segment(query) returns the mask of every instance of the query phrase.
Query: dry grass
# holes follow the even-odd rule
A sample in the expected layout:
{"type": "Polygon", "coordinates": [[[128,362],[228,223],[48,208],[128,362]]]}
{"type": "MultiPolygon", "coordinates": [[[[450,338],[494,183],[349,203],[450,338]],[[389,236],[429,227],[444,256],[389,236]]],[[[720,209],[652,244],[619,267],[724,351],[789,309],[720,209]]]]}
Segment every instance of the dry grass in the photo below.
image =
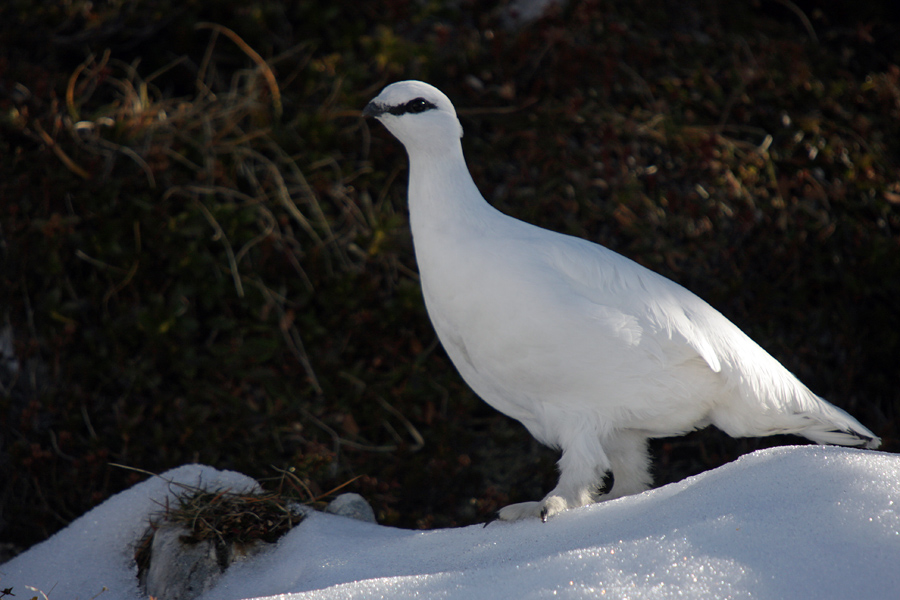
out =
{"type": "Polygon", "coordinates": [[[156,530],[164,524],[178,526],[186,532],[181,539],[185,544],[212,542],[215,547],[248,547],[260,542],[273,543],[303,520],[304,514],[295,501],[273,492],[236,493],[225,490],[210,490],[180,485],[182,491],[176,494],[174,506],[165,506],[161,515],[153,518],[146,532],[136,545],[134,557],[140,573],[148,569],[152,559],[151,552],[153,537],[156,530]]]}
{"type": "MultiPolygon", "coordinates": [[[[139,570],[139,576],[149,568],[154,534],[162,525],[173,525],[185,531],[180,540],[187,545],[210,541],[217,549],[229,547],[249,548],[259,542],[273,543],[304,520],[305,507],[325,507],[325,500],[354,482],[348,481],[333,489],[316,496],[293,468],[281,471],[274,491],[261,490],[236,492],[226,489],[211,490],[166,479],[170,487],[175,491],[173,501],[167,499],[158,514],[151,517],[148,528],[135,547],[134,557],[139,570]]],[[[111,465],[131,470],[135,469],[111,465]]]]}
{"type": "MultiPolygon", "coordinates": [[[[282,338],[303,368],[316,393],[322,391],[298,329],[290,314],[293,302],[255,273],[250,254],[263,241],[282,249],[300,281],[312,292],[313,284],[301,263],[310,253],[321,257],[328,272],[362,267],[367,255],[347,240],[369,233],[365,216],[342,191],[356,175],[337,175],[331,199],[339,205],[335,208],[349,217],[343,231],[335,231],[316,192],[312,189],[302,169],[273,136],[273,128],[279,127],[282,109],[278,83],[271,67],[232,31],[217,24],[200,23],[197,29],[212,29],[214,33],[198,70],[195,96],[170,98],[153,85],[156,80],[185,61],[177,61],[142,79],[137,67],[110,59],[109,53],[90,57],[72,73],[66,92],[67,115],[60,122],[81,149],[102,159],[101,170],[91,173],[71,158],[35,121],[41,139],[70,171],[83,178],[108,178],[120,157],[135,162],[145,175],[148,188],[158,189],[163,202],[178,198],[200,213],[209,225],[210,239],[222,245],[228,263],[223,270],[231,277],[237,297],[244,298],[246,285],[256,286],[279,316],[282,338]],[[254,68],[233,72],[228,87],[217,90],[218,73],[213,58],[219,32],[224,34],[253,59],[254,68]],[[216,218],[220,213],[250,213],[253,223],[241,232],[244,237],[255,229],[250,238],[237,245],[216,218]],[[93,96],[105,93],[115,99],[87,116],[80,108],[91,103],[93,96]],[[180,177],[172,177],[172,168],[179,168],[180,177]]],[[[105,301],[128,285],[139,266],[137,262],[124,271],[83,254],[79,257],[103,269],[119,272],[123,277],[105,293],[105,301]]],[[[275,64],[304,54],[302,45],[270,61],[275,64]]],[[[135,231],[135,243],[140,250],[140,231],[135,231]]]]}

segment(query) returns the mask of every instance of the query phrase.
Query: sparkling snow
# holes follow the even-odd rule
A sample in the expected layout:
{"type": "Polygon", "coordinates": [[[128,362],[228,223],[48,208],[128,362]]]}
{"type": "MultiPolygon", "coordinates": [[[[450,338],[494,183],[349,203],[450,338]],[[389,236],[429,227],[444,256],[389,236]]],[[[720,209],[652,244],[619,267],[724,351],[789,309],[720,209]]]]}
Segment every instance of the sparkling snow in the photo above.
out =
{"type": "MultiPolygon", "coordinates": [[[[900,598],[900,456],[880,452],[816,446],[775,448],[751,454],[721,468],[642,494],[562,513],[543,524],[539,520],[429,531],[400,530],[316,512],[271,547],[250,560],[232,566],[202,599],[223,600],[277,596],[285,600],[377,598],[689,598],[900,598]]],[[[151,517],[177,488],[155,477],[106,501],[48,540],[0,567],[0,589],[11,588],[19,599],[36,595],[26,585],[47,593],[50,599],[90,599],[103,591],[102,600],[140,599],[132,550],[151,517]]],[[[244,475],[191,465],[165,473],[165,477],[193,485],[245,490],[255,483],[244,475]]]]}

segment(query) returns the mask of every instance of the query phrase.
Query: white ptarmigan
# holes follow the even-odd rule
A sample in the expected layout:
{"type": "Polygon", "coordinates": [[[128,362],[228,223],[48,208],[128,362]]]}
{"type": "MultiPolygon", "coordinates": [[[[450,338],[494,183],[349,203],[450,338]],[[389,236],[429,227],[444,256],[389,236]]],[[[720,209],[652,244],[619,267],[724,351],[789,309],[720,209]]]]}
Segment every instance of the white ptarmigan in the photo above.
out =
{"type": "Polygon", "coordinates": [[[461,148],[462,129],[451,101],[436,88],[420,81],[402,81],[388,86],[364,108],[364,115],[377,118],[406,148],[410,162],[408,194],[411,227],[426,309],[442,344],[464,379],[482,399],[503,413],[521,422],[539,442],[561,450],[559,484],[541,501],[508,505],[498,512],[502,520],[550,516],[567,509],[643,491],[651,486],[647,438],[679,435],[712,423],[733,437],[794,433],[820,443],[876,448],[881,440],[850,415],[819,397],[725,317],[687,289],[598,244],[539,228],[506,215],[487,204],[470,176],[461,148]]]}

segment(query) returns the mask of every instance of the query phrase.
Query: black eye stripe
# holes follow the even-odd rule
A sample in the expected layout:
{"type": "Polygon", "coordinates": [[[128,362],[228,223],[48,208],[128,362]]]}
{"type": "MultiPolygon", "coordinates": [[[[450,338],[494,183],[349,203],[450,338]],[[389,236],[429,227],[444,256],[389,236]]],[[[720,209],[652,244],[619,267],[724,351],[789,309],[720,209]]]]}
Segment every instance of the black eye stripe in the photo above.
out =
{"type": "Polygon", "coordinates": [[[416,98],[404,104],[388,108],[387,112],[393,115],[398,116],[410,113],[415,114],[438,108],[434,104],[422,98],[416,98]]]}

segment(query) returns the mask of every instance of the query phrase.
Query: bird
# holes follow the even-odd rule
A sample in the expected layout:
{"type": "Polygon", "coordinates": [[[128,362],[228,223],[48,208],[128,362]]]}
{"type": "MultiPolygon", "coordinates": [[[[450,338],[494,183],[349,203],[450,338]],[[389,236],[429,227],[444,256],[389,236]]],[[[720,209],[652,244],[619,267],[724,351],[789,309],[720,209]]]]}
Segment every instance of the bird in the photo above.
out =
{"type": "Polygon", "coordinates": [[[408,211],[425,307],[442,346],[467,385],[490,406],[521,423],[541,443],[560,451],[558,484],[542,500],[516,503],[501,508],[496,515],[502,522],[538,518],[544,521],[566,510],[643,492],[652,487],[648,439],[681,435],[712,424],[734,438],[796,433],[816,443],[877,448],[881,439],[848,413],[818,396],[722,314],[685,287],[601,245],[521,221],[498,210],[484,199],[470,173],[462,149],[463,130],[450,98],[430,84],[411,80],[391,83],[366,105],[362,115],[376,119],[405,147],[408,157],[408,211]]]}

